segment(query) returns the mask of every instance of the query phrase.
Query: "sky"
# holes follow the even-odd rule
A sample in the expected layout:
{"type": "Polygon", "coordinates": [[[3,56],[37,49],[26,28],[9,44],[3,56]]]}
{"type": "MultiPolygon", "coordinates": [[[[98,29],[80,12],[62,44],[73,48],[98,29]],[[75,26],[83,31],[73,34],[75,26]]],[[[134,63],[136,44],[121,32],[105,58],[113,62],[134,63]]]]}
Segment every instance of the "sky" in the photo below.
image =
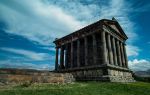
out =
{"type": "Polygon", "coordinates": [[[26,69],[49,70],[53,70],[55,62],[55,46],[53,42],[56,38],[60,38],[79,29],[95,22],[101,19],[110,19],[114,16],[118,21],[127,35],[128,37],[126,44],[127,53],[129,66],[130,69],[135,71],[142,70],[142,71],[150,69],[150,27],[149,29],[150,21],[150,0],[0,0],[0,68],[15,68],[26,69]]]}

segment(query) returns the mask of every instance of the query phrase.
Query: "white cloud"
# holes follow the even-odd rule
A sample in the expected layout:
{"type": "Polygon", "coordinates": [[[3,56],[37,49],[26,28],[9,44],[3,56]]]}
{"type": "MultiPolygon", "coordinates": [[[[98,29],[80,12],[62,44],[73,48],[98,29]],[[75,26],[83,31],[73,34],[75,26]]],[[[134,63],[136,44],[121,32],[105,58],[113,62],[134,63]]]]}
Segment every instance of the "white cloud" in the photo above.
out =
{"type": "Polygon", "coordinates": [[[54,66],[50,66],[50,64],[36,64],[23,62],[19,61],[21,62],[16,62],[18,61],[14,62],[14,60],[12,63],[12,60],[0,60],[0,68],[15,68],[26,69],[30,69],[43,70],[53,70],[54,68],[54,66]]]}
{"type": "Polygon", "coordinates": [[[128,45],[126,46],[127,52],[127,56],[138,56],[140,51],[142,51],[137,47],[132,45],[128,45]]]}
{"type": "Polygon", "coordinates": [[[7,32],[23,36],[29,39],[37,42],[41,44],[48,45],[53,41],[55,37],[61,37],[62,36],[68,34],[68,33],[80,28],[81,28],[82,24],[82,23],[78,21],[72,16],[65,13],[62,9],[58,7],[53,5],[49,5],[43,2],[41,1],[43,0],[16,0],[10,1],[4,0],[6,1],[0,1],[0,11],[1,9],[0,19],[4,20],[7,24],[8,24],[9,28],[7,31],[7,32]],[[57,36],[56,35],[57,33],[57,36]]]}
{"type": "Polygon", "coordinates": [[[137,60],[139,59],[135,59],[133,60],[128,62],[129,66],[129,68],[130,68],[135,71],[146,71],[146,70],[150,69],[150,61],[143,59],[137,60]]]}
{"type": "Polygon", "coordinates": [[[42,49],[45,49],[51,51],[55,51],[56,50],[55,47],[42,47],[42,49]]]}
{"type": "Polygon", "coordinates": [[[109,0],[108,4],[103,4],[102,2],[96,3],[84,4],[79,1],[72,1],[64,0],[60,1],[50,0],[15,0],[11,1],[5,0],[4,1],[0,1],[0,9],[1,13],[0,15],[0,19],[4,20],[9,26],[9,28],[7,32],[16,34],[21,35],[29,39],[37,42],[41,44],[48,45],[57,37],[61,37],[78,29],[93,22],[103,18],[109,18],[116,17],[119,21],[125,30],[129,37],[129,42],[135,39],[137,35],[136,34],[134,30],[134,23],[130,21],[128,14],[129,14],[129,10],[131,9],[129,2],[128,2],[124,0],[109,0]]]}
{"type": "Polygon", "coordinates": [[[50,59],[54,59],[54,57],[49,55],[50,54],[44,53],[39,53],[27,50],[19,49],[10,48],[2,47],[4,48],[0,48],[2,50],[10,52],[21,55],[25,56],[24,57],[32,59],[34,61],[46,60],[52,58],[50,59]]]}

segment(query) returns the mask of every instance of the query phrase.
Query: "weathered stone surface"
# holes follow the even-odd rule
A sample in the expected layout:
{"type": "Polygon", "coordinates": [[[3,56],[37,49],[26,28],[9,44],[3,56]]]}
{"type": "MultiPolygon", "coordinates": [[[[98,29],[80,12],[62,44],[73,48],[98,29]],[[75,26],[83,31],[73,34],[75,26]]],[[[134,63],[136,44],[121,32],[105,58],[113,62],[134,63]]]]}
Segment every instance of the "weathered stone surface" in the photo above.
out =
{"type": "Polygon", "coordinates": [[[21,74],[23,75],[19,74],[21,75],[17,74],[5,74],[7,73],[3,74],[0,74],[0,83],[7,83],[5,84],[12,83],[22,83],[26,82],[37,83],[70,83],[75,81],[75,80],[72,74],[68,73],[57,73],[51,72],[49,73],[33,73],[33,75],[31,74],[32,75],[23,74],[25,75],[21,74]]]}
{"type": "Polygon", "coordinates": [[[67,72],[70,73],[78,80],[98,80],[116,82],[130,82],[135,80],[132,77],[132,72],[128,69],[126,52],[125,47],[125,42],[128,38],[124,32],[121,28],[117,20],[113,20],[103,19],[102,20],[87,26],[77,31],[70,34],[59,39],[56,39],[54,42],[56,46],[57,47],[56,52],[61,51],[60,55],[56,54],[56,61],[55,65],[56,65],[60,64],[59,68],[56,67],[55,71],[65,73],[67,72]],[[58,56],[60,59],[60,63],[58,63],[58,56]],[[63,60],[65,55],[65,58],[68,60],[63,60]],[[67,64],[62,67],[62,63],[63,64],[67,64]],[[66,55],[63,54],[66,52],[66,55]]]}
{"type": "Polygon", "coordinates": [[[109,78],[110,76],[110,81],[113,82],[134,82],[135,81],[132,76],[131,72],[125,71],[111,70],[109,70],[110,73],[109,78]]]}

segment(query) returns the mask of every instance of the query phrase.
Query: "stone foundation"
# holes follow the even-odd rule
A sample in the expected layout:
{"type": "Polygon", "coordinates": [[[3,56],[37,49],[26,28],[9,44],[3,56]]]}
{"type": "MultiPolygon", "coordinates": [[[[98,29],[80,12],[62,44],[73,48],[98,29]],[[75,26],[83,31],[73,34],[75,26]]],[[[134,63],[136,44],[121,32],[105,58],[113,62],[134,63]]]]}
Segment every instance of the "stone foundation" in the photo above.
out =
{"type": "Polygon", "coordinates": [[[82,70],[84,71],[80,71],[72,72],[73,76],[77,79],[75,80],[81,80],[85,81],[84,80],[88,81],[88,80],[103,81],[118,82],[134,82],[134,80],[130,71],[124,71],[114,70],[110,70],[108,71],[108,75],[103,74],[107,72],[104,70],[82,70]]]}
{"type": "Polygon", "coordinates": [[[132,72],[129,69],[125,68],[110,66],[102,65],[99,65],[95,66],[91,66],[87,67],[70,69],[58,71],[57,72],[39,71],[21,70],[10,70],[12,69],[6,70],[0,70],[0,83],[8,84],[11,83],[22,83],[26,82],[35,83],[70,83],[76,81],[74,80],[81,81],[100,81],[117,82],[134,82],[134,80],[132,76],[132,72]]]}
{"type": "Polygon", "coordinates": [[[117,66],[117,68],[109,66],[104,66],[100,67],[98,66],[96,67],[90,68],[86,68],[74,69],[59,71],[62,72],[68,72],[72,74],[77,81],[90,81],[92,80],[97,81],[101,81],[116,82],[133,82],[135,81],[133,77],[132,78],[132,73],[129,69],[125,68],[120,68],[122,67],[118,68],[117,66]]]}
{"type": "Polygon", "coordinates": [[[125,71],[115,70],[111,70],[109,69],[108,71],[109,75],[110,76],[108,76],[111,82],[135,82],[134,78],[132,76],[132,72],[130,71],[125,71]]]}

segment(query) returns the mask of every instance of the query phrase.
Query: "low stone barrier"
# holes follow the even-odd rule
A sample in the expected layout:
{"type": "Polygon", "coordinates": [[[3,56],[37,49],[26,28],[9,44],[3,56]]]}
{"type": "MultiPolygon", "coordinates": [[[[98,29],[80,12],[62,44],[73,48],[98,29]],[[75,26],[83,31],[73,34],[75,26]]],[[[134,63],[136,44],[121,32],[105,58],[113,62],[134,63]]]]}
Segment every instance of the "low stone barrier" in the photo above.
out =
{"type": "Polygon", "coordinates": [[[74,81],[75,81],[75,80],[72,74],[68,73],[63,73],[47,72],[29,72],[27,73],[26,71],[26,74],[22,74],[23,72],[15,73],[11,74],[5,71],[5,74],[4,72],[0,72],[0,83],[8,84],[13,83],[23,83],[27,82],[34,83],[70,83],[74,81]]]}

